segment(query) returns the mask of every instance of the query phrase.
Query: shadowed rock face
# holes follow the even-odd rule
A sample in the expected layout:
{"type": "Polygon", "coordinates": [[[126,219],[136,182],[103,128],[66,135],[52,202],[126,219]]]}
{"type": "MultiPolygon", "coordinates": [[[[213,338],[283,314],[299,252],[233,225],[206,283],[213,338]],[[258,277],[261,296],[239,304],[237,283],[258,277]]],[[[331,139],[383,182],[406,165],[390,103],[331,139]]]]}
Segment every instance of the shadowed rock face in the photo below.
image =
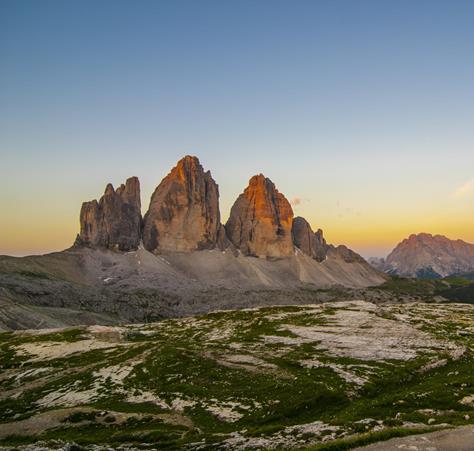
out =
{"type": "Polygon", "coordinates": [[[320,228],[315,234],[313,231],[309,223],[302,217],[296,217],[293,221],[292,230],[293,242],[302,252],[320,262],[324,260],[327,254],[328,246],[323,236],[323,232],[320,228]]]}
{"type": "Polygon", "coordinates": [[[361,256],[344,245],[332,246],[334,245],[328,245],[327,254],[329,256],[335,256],[343,260],[348,263],[352,263],[356,262],[365,263],[365,259],[361,256]]]}
{"type": "Polygon", "coordinates": [[[149,209],[144,218],[143,242],[146,249],[155,252],[185,252],[203,249],[210,249],[225,241],[225,237],[221,236],[220,229],[219,195],[218,188],[209,171],[205,172],[196,157],[186,156],[181,160],[162,181],[156,189],[151,198],[149,209]]]}
{"type": "Polygon", "coordinates": [[[75,244],[112,249],[116,248],[122,251],[137,249],[140,242],[141,222],[140,185],[137,177],[131,177],[115,191],[112,185],[108,184],[104,194],[99,201],[95,200],[83,203],[80,214],[80,232],[75,244]]]}
{"type": "Polygon", "coordinates": [[[348,263],[358,262],[363,263],[365,261],[360,255],[343,245],[335,246],[326,243],[321,229],[314,233],[309,223],[303,217],[296,217],[293,222],[292,230],[293,242],[302,252],[320,262],[324,261],[327,256],[341,259],[348,263]]]}
{"type": "Polygon", "coordinates": [[[314,258],[319,261],[323,261],[326,258],[328,246],[325,239],[324,238],[322,229],[318,229],[315,233],[315,243],[313,248],[314,250],[314,258]]]}
{"type": "Polygon", "coordinates": [[[315,237],[310,225],[304,218],[300,217],[295,217],[293,221],[292,228],[292,234],[294,243],[301,251],[307,255],[312,256],[312,251],[315,237]]]}
{"type": "Polygon", "coordinates": [[[229,219],[225,226],[228,238],[243,254],[261,257],[284,257],[293,254],[293,245],[291,232],[293,217],[293,211],[288,201],[283,194],[279,193],[272,181],[261,174],[251,178],[248,186],[238,198],[232,207],[229,219]]]}

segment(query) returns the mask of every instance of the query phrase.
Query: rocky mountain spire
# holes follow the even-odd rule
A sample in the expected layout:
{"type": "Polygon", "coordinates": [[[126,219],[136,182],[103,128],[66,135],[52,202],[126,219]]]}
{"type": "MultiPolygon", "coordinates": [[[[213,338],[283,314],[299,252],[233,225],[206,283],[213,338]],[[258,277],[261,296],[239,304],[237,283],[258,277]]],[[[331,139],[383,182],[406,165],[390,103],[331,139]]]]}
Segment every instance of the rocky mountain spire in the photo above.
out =
{"type": "Polygon", "coordinates": [[[210,171],[205,172],[197,157],[187,156],[182,159],[176,165],[157,187],[151,198],[149,209],[144,218],[143,242],[146,249],[155,252],[170,252],[179,251],[184,252],[196,250],[213,248],[223,241],[223,229],[220,223],[219,200],[218,186],[212,177],[210,171]]]}
{"type": "Polygon", "coordinates": [[[335,246],[327,243],[323,236],[323,232],[320,228],[314,233],[309,223],[303,217],[296,217],[293,222],[292,231],[293,242],[301,251],[319,262],[325,261],[326,257],[330,257],[344,260],[346,263],[361,262],[365,261],[360,255],[343,245],[335,246]]]}
{"type": "Polygon", "coordinates": [[[80,214],[80,232],[76,240],[76,245],[83,245],[95,247],[114,248],[124,251],[137,249],[140,242],[141,222],[140,184],[137,177],[131,177],[115,191],[112,185],[108,184],[103,195],[99,201],[95,200],[83,203],[80,214]]]}
{"type": "Polygon", "coordinates": [[[248,186],[235,202],[231,210],[230,216],[225,226],[228,238],[243,254],[261,257],[282,257],[291,255],[293,251],[293,245],[291,232],[293,217],[293,212],[290,204],[283,194],[279,193],[272,181],[260,174],[251,178],[248,186]]]}
{"type": "Polygon", "coordinates": [[[320,228],[315,234],[313,231],[309,223],[302,217],[297,217],[293,219],[292,232],[293,242],[302,252],[320,262],[324,260],[327,254],[328,246],[323,236],[323,232],[320,228]]]}

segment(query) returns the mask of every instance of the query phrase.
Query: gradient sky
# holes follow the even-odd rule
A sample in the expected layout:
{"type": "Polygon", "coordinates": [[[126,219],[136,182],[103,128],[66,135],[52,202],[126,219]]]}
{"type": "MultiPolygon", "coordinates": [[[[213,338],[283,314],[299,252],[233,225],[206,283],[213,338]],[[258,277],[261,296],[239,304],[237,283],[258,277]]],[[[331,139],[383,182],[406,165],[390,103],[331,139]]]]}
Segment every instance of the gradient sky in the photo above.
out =
{"type": "Polygon", "coordinates": [[[22,255],[63,249],[72,243],[78,230],[80,202],[101,196],[107,182],[117,185],[133,174],[140,177],[144,212],[152,191],[178,159],[187,154],[197,155],[220,185],[222,217],[226,219],[232,203],[254,173],[264,172],[294,204],[295,214],[306,217],[315,229],[322,228],[329,242],[348,245],[365,256],[385,256],[396,243],[411,233],[430,232],[474,242],[474,1],[373,0],[251,1],[104,1],[1,0],[0,13],[0,254],[22,255]]]}

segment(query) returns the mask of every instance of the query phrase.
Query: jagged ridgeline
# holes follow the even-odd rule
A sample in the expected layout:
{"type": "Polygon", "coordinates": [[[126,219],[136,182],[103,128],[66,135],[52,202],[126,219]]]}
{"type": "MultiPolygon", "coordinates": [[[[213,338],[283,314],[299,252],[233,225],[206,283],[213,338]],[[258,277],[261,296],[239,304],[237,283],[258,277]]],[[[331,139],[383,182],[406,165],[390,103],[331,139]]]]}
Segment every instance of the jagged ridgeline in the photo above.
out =
{"type": "Polygon", "coordinates": [[[137,177],[131,177],[115,191],[111,183],[106,186],[104,194],[99,201],[95,200],[83,203],[80,214],[81,231],[76,240],[76,245],[86,245],[107,248],[116,248],[122,251],[127,251],[138,248],[141,236],[141,214],[140,185],[137,177]]]}
{"type": "Polygon", "coordinates": [[[140,185],[137,177],[130,178],[116,190],[109,183],[101,199],[85,202],[82,206],[80,216],[80,232],[76,240],[76,245],[120,250],[124,251],[137,250],[141,239],[146,250],[154,253],[183,252],[210,249],[234,249],[246,256],[282,258],[294,255],[295,247],[305,254],[319,262],[324,261],[329,253],[338,256],[347,262],[364,261],[359,255],[344,246],[335,247],[327,244],[320,228],[315,234],[304,218],[294,216],[292,208],[285,196],[278,191],[274,183],[261,173],[250,178],[249,184],[235,202],[225,227],[221,222],[219,203],[219,188],[209,171],[204,170],[197,157],[187,156],[181,159],[155,190],[151,198],[149,208],[142,220],[140,212],[140,185]]]}
{"type": "Polygon", "coordinates": [[[441,235],[434,235],[427,233],[420,233],[411,235],[398,244],[385,259],[372,259],[371,263],[378,269],[388,273],[404,277],[414,277],[422,279],[435,279],[452,276],[461,276],[471,280],[474,275],[474,245],[459,239],[453,240],[441,235]]]}

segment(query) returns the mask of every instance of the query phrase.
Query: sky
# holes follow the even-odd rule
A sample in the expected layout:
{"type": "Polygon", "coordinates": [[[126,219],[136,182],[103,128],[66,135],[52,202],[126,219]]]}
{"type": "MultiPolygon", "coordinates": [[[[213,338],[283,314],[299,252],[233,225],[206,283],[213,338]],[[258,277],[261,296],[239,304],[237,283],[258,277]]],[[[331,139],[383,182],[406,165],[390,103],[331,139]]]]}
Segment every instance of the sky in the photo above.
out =
{"type": "Polygon", "coordinates": [[[253,174],[263,172],[292,203],[295,215],[304,216],[315,229],[322,228],[329,243],[347,245],[365,256],[385,256],[398,242],[412,233],[425,232],[474,241],[474,1],[399,0],[223,1],[189,0],[96,1],[0,0],[0,254],[20,255],[44,253],[70,247],[78,231],[81,202],[100,197],[108,181],[116,186],[134,174],[141,180],[143,212],[147,209],[151,192],[181,157],[195,154],[219,184],[222,219],[226,221],[231,205],[253,174]]]}

